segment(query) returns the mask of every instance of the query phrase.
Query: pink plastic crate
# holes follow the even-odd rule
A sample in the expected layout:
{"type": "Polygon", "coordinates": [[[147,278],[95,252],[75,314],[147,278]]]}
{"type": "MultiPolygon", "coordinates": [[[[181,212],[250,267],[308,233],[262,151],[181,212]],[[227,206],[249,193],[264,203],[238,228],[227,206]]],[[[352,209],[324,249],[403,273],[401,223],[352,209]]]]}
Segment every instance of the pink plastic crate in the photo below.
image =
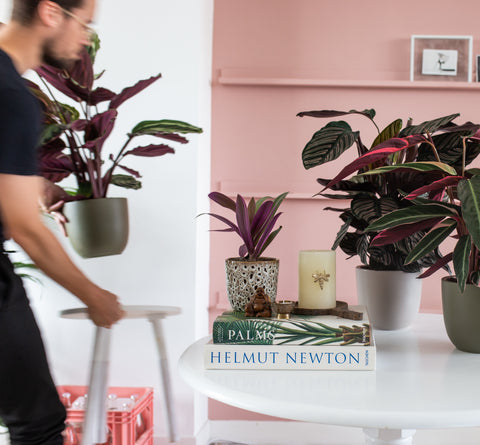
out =
{"type": "MultiPolygon", "coordinates": [[[[116,401],[121,402],[122,399],[129,399],[131,395],[136,395],[137,397],[134,403],[123,404],[119,403],[117,409],[107,409],[107,425],[109,429],[110,438],[107,443],[114,445],[153,445],[153,389],[140,387],[108,387],[108,395],[116,395],[116,401]],[[137,424],[138,416],[141,417],[141,427],[137,424]]],[[[87,393],[89,387],[83,386],[62,385],[56,387],[61,399],[64,393],[70,393],[70,401],[73,407],[67,408],[67,435],[65,445],[74,445],[77,440],[79,445],[81,438],[81,432],[84,418],[85,410],[74,403],[87,393]]]]}

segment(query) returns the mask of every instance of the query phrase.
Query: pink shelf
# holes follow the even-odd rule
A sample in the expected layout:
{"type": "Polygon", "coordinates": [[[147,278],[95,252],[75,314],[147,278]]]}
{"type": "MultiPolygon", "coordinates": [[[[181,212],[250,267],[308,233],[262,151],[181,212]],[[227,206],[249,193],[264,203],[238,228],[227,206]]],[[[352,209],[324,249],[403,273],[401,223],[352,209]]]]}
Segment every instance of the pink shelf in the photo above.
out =
{"type": "Polygon", "coordinates": [[[250,71],[231,69],[222,69],[219,74],[218,81],[221,85],[244,86],[270,86],[303,87],[338,88],[389,89],[439,89],[462,90],[480,90],[480,82],[447,82],[441,81],[437,82],[427,81],[381,80],[338,80],[302,77],[289,77],[281,76],[275,77],[267,76],[250,71]]]}

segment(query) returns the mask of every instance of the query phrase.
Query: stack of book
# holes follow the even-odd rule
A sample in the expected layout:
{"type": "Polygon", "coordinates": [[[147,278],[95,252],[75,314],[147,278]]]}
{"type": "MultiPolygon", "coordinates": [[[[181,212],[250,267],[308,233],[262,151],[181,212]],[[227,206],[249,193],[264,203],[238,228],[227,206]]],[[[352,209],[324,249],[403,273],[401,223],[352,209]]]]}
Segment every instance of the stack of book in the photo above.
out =
{"type": "Polygon", "coordinates": [[[216,318],[213,325],[212,340],[204,346],[204,360],[206,369],[259,369],[271,370],[276,369],[331,370],[375,370],[375,355],[376,351],[371,324],[364,308],[357,306],[354,310],[363,312],[363,320],[355,321],[332,315],[292,315],[290,319],[284,320],[272,318],[248,318],[241,312],[226,312],[216,318]]]}

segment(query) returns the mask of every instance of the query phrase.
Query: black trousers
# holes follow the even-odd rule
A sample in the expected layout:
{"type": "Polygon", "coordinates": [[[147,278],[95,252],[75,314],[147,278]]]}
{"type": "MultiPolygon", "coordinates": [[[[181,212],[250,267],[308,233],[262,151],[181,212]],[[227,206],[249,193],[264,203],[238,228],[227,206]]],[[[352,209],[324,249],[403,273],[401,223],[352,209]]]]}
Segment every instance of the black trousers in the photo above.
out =
{"type": "Polygon", "coordinates": [[[50,374],[42,339],[20,278],[15,273],[12,265],[6,254],[0,252],[0,416],[9,429],[12,445],[63,445],[62,433],[66,415],[50,374]]]}

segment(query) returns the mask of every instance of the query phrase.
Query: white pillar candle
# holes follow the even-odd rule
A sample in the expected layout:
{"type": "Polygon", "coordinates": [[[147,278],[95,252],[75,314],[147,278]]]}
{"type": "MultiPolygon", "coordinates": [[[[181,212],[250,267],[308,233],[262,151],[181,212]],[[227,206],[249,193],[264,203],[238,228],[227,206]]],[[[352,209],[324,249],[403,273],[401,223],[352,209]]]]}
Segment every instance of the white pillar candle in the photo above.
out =
{"type": "Polygon", "coordinates": [[[299,252],[299,289],[298,304],[299,308],[310,309],[328,309],[336,307],[336,262],[335,251],[329,250],[308,250],[299,252]]]}

